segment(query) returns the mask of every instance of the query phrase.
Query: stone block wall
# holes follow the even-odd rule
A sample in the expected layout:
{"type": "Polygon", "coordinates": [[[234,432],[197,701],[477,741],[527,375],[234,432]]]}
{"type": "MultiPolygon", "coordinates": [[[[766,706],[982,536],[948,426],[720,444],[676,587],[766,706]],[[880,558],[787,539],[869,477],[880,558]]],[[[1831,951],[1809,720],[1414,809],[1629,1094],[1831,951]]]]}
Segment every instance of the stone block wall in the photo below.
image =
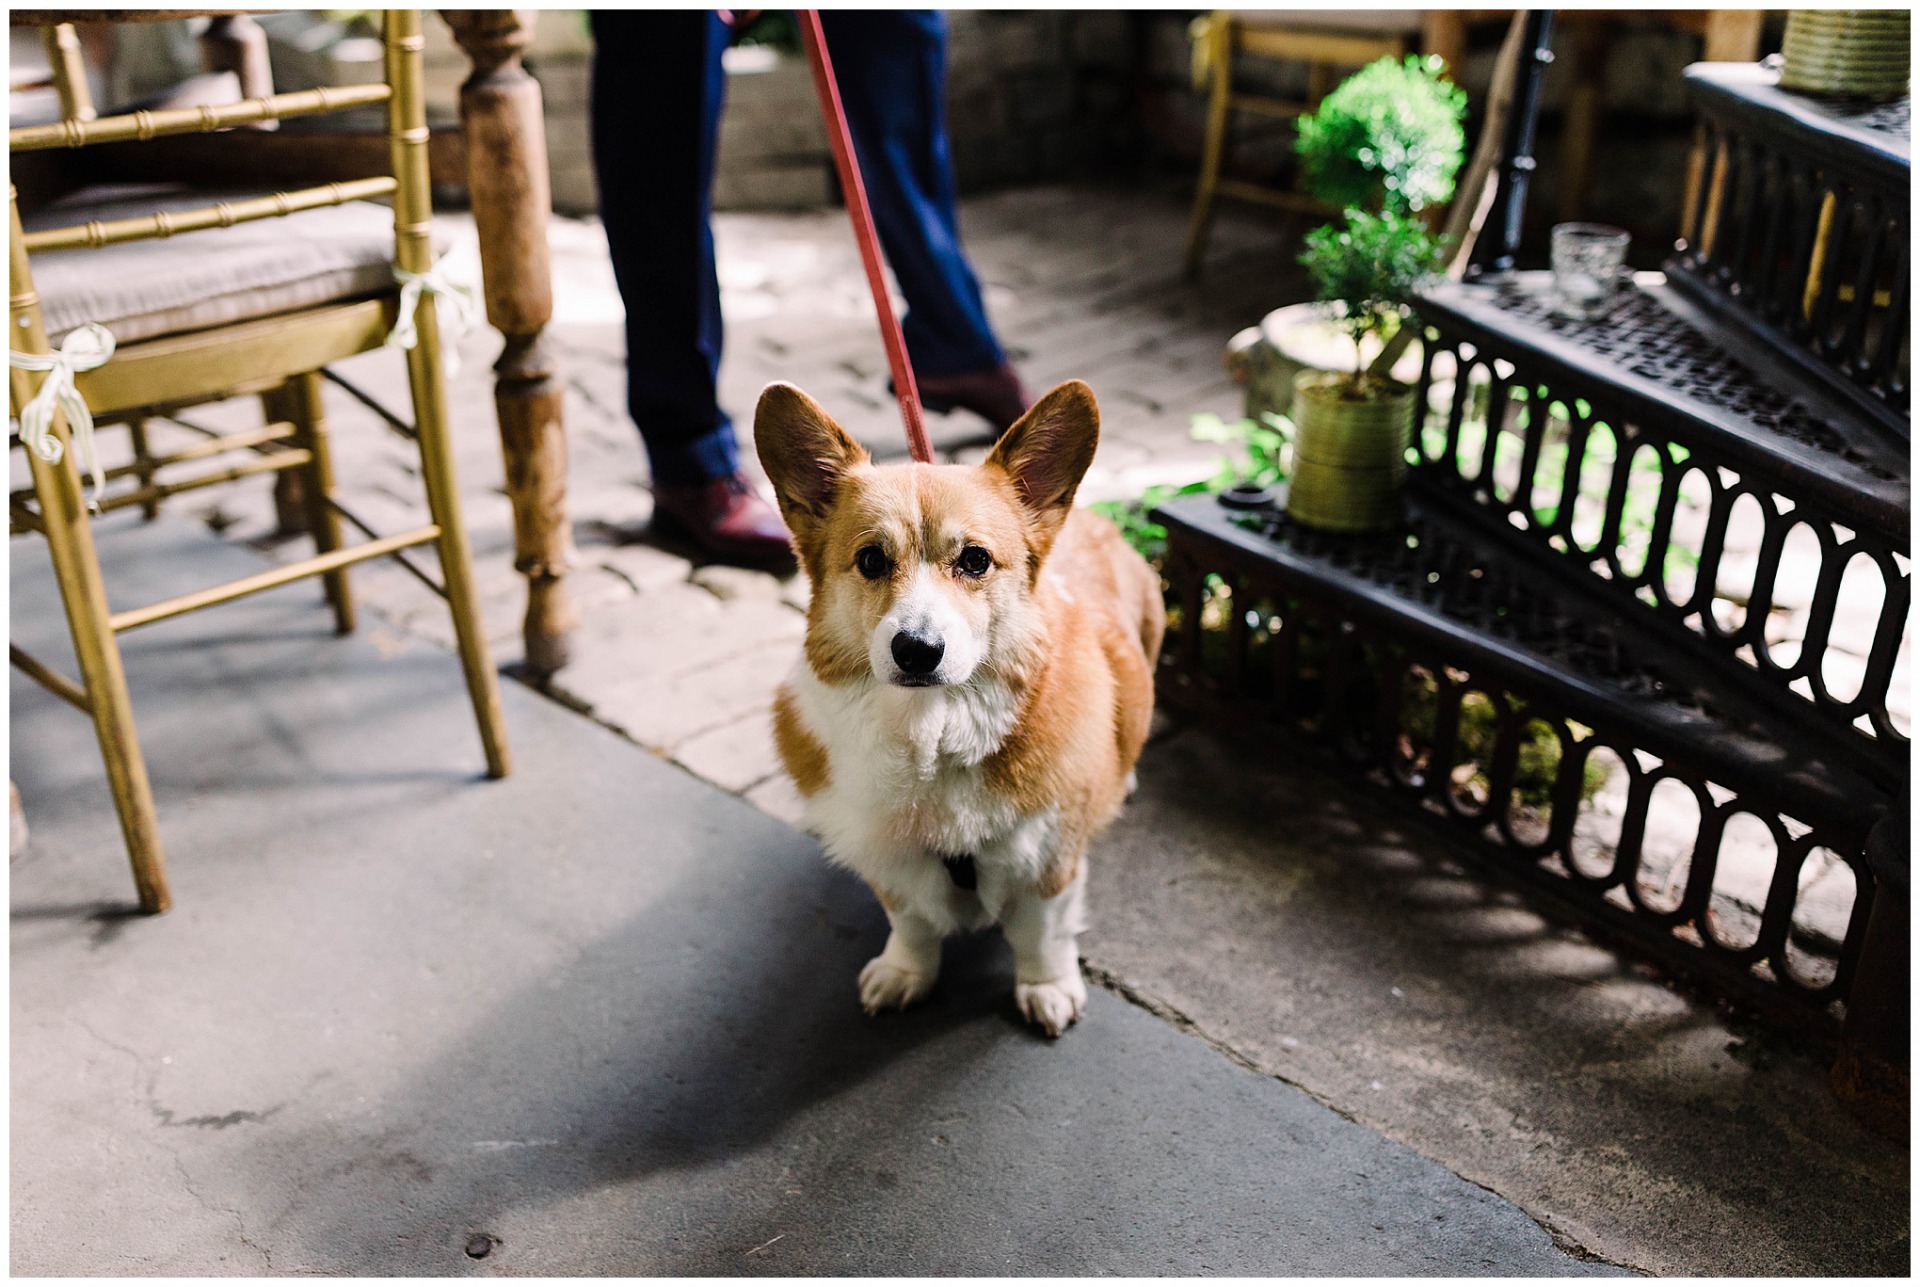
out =
{"type": "Polygon", "coordinates": [[[1133,60],[1132,24],[1128,14],[1111,11],[961,11],[950,14],[949,127],[957,179],[963,191],[1020,183],[1090,175],[1127,161],[1135,146],[1137,118],[1129,92],[1133,60]]]}
{"type": "MultiPolygon", "coordinates": [[[[1204,136],[1205,100],[1191,88],[1188,24],[1199,11],[951,11],[949,129],[958,183],[969,194],[1009,185],[1101,176],[1153,177],[1178,184],[1194,175],[1204,136]]],[[[1606,121],[1599,141],[1587,217],[1626,224],[1651,246],[1676,231],[1691,126],[1679,72],[1700,54],[1699,40],[1647,19],[1621,22],[1607,53],[1606,121]]],[[[718,209],[811,209],[835,200],[836,185],[807,70],[800,56],[755,46],[730,52],[729,105],[723,122],[715,195],[718,209]]],[[[579,11],[543,11],[527,64],[543,83],[556,210],[578,215],[595,209],[586,111],[591,42],[579,11]]],[[[1551,222],[1557,211],[1559,130],[1573,69],[1565,58],[1548,68],[1530,222],[1551,222]]],[[[1233,164],[1248,177],[1271,178],[1291,164],[1291,126],[1247,117],[1238,124],[1233,164]]],[[[1458,76],[1479,109],[1489,79],[1501,25],[1477,26],[1458,76]]],[[[429,80],[450,111],[464,63],[440,24],[429,23],[429,80]]],[[[1239,83],[1261,92],[1297,97],[1304,92],[1305,67],[1248,61],[1239,83]]]]}
{"type": "Polygon", "coordinates": [[[728,103],[723,113],[713,201],[720,210],[786,210],[818,208],[833,201],[836,188],[826,131],[820,117],[809,67],[802,57],[780,53],[765,45],[728,50],[728,103]]]}
{"type": "MultiPolygon", "coordinates": [[[[951,12],[949,127],[957,177],[963,191],[1094,174],[1121,164],[1137,150],[1138,118],[1129,94],[1133,41],[1130,15],[1109,11],[951,12]]],[[[803,58],[758,47],[732,51],[714,200],[720,209],[788,209],[816,207],[835,199],[831,161],[803,58]]],[[[526,62],[544,88],[555,206],[563,213],[589,213],[595,208],[586,111],[591,45],[577,11],[545,11],[526,62]]],[[[436,96],[452,108],[462,72],[460,54],[439,24],[430,24],[429,74],[436,96]]]]}

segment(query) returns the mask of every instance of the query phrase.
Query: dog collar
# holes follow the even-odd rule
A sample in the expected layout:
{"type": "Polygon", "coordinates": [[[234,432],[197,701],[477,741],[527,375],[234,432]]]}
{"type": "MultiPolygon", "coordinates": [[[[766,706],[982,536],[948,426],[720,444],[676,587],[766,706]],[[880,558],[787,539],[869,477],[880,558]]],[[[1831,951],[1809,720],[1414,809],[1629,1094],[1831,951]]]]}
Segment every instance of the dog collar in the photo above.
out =
{"type": "Polygon", "coordinates": [[[963,890],[971,891],[977,889],[977,873],[974,856],[969,853],[951,856],[942,856],[941,860],[955,886],[963,890]]]}

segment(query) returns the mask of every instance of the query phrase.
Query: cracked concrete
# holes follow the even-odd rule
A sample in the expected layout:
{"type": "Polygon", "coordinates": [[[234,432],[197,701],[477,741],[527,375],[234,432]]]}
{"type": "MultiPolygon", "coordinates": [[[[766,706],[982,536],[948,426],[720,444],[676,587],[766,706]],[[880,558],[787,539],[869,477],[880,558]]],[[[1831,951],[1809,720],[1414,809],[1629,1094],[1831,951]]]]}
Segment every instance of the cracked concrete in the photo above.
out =
{"type": "MultiPolygon", "coordinates": [[[[874,1022],[858,1012],[853,978],[886,933],[872,896],[791,829],[519,685],[503,694],[520,770],[486,783],[454,659],[422,642],[335,639],[313,593],[289,589],[129,635],[125,652],[172,862],[176,908],[99,940],[98,924],[124,910],[128,879],[89,728],[69,709],[15,677],[13,760],[35,833],[12,869],[11,1269],[20,1275],[421,1274],[1594,1273],[1513,1205],[1270,1077],[1255,1075],[1118,996],[1096,993],[1083,1023],[1058,1043],[1032,1035],[1011,1010],[1011,960],[997,935],[955,941],[936,997],[911,1013],[874,1022]]],[[[170,518],[148,527],[118,516],[100,525],[110,583],[164,592],[252,566],[248,557],[170,518]]],[[[63,626],[43,568],[15,569],[15,635],[61,664],[63,626]]]]}
{"type": "MultiPolygon", "coordinates": [[[[90,1020],[80,1015],[70,1016],[71,1025],[96,1044],[128,1060],[135,1082],[139,1087],[137,1098],[157,1127],[211,1127],[216,1130],[246,1122],[265,1122],[279,1107],[264,1114],[240,1110],[218,1115],[206,1114],[178,1121],[174,1111],[160,1106],[156,1088],[161,1070],[172,1063],[170,1055],[154,1058],[101,1034],[90,1020]]],[[[214,1202],[204,1194],[189,1169],[183,1154],[190,1145],[182,1141],[170,1141],[166,1136],[142,1132],[165,1153],[179,1181],[179,1188],[205,1211],[232,1219],[235,1239],[260,1257],[259,1270],[270,1274],[274,1272],[272,1255],[249,1238],[244,1214],[239,1209],[214,1202]]],[[[88,1232],[97,1237],[112,1233],[113,1224],[110,1212],[92,1212],[97,1222],[88,1232]]],[[[140,1257],[119,1257],[128,1272],[139,1272],[140,1257]]],[[[215,1263],[225,1265],[226,1254],[220,1254],[215,1263]]],[[[115,1149],[116,1162],[122,1161],[122,1150],[115,1149]]],[[[98,942],[89,943],[89,950],[97,950],[98,942]]],[[[16,1185],[21,1177],[16,1171],[16,1185]]]]}

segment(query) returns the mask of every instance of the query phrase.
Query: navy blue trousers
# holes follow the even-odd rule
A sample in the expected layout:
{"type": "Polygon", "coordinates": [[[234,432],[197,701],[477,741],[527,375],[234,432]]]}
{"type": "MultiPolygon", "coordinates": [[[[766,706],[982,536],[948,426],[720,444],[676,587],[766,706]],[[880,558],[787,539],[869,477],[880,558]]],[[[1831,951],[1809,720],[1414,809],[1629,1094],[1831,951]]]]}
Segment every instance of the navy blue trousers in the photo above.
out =
{"type": "MultiPolygon", "coordinates": [[[[730,33],[713,12],[625,10],[592,13],[596,49],[591,100],[592,140],[601,214],[627,319],[629,411],[645,440],[656,484],[700,484],[734,471],[739,454],[732,424],[715,397],[724,334],[710,220],[715,153],[726,82],[720,59],[730,33]]],[[[990,369],[1005,359],[986,316],[979,285],[960,245],[955,191],[945,123],[946,22],[935,12],[840,11],[823,13],[824,28],[879,237],[908,308],[902,325],[915,372],[926,376],[954,375],[990,369]]]]}

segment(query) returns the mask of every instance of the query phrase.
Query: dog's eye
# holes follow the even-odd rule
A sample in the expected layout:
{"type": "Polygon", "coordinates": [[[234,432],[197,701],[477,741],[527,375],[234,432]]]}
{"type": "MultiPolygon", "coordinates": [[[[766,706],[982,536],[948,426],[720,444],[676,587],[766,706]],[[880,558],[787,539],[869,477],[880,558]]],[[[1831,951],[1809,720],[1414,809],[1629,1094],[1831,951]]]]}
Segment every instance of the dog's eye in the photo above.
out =
{"type": "Polygon", "coordinates": [[[965,575],[976,577],[984,575],[991,565],[991,555],[985,548],[977,545],[967,545],[961,552],[955,564],[956,568],[965,575]]]}
{"type": "Polygon", "coordinates": [[[857,570],[868,580],[876,580],[889,574],[893,566],[892,562],[880,546],[870,545],[858,551],[855,561],[857,570]]]}

